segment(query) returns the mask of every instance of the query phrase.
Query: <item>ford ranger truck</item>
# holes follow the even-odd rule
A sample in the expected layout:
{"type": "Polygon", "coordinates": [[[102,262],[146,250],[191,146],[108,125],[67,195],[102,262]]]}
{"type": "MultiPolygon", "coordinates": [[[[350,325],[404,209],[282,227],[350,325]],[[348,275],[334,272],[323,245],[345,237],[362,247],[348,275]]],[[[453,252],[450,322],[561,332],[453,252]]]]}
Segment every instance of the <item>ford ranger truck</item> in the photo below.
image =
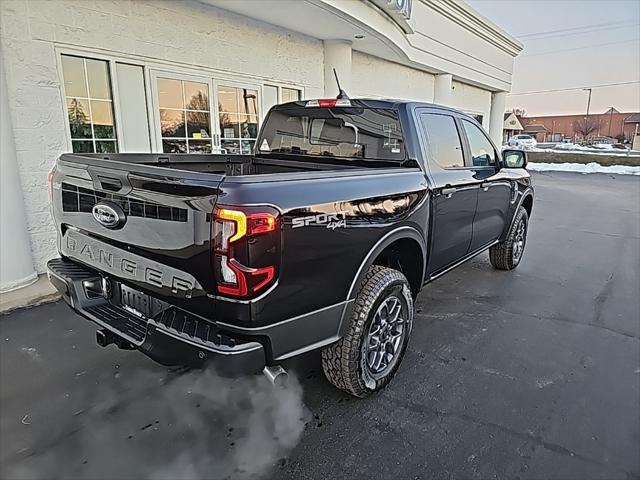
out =
{"type": "Polygon", "coordinates": [[[384,387],[397,372],[409,341],[414,317],[414,299],[425,285],[486,249],[496,269],[513,270],[522,259],[534,200],[524,151],[506,150],[500,154],[480,125],[471,117],[448,107],[405,101],[338,98],[291,102],[276,106],[266,114],[253,155],[201,154],[62,154],[48,178],[60,257],[48,261],[48,276],[73,310],[98,325],[97,344],[138,350],[164,365],[199,366],[210,364],[223,373],[241,374],[279,367],[284,360],[320,348],[324,372],[332,385],[361,398],[384,387]]]}

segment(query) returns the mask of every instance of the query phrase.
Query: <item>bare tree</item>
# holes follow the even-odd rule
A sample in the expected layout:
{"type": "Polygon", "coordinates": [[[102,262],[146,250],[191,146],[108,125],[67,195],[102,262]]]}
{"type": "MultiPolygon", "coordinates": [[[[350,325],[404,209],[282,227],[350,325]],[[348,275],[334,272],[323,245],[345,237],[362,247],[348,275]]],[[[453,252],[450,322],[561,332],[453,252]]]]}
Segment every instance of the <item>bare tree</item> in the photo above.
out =
{"type": "Polygon", "coordinates": [[[526,117],[526,110],[523,108],[513,108],[512,111],[516,116],[521,117],[526,117]]]}
{"type": "Polygon", "coordinates": [[[584,139],[586,139],[593,133],[597,131],[600,127],[600,120],[597,118],[592,116],[590,117],[584,117],[575,121],[573,125],[574,132],[579,135],[584,139]]]}

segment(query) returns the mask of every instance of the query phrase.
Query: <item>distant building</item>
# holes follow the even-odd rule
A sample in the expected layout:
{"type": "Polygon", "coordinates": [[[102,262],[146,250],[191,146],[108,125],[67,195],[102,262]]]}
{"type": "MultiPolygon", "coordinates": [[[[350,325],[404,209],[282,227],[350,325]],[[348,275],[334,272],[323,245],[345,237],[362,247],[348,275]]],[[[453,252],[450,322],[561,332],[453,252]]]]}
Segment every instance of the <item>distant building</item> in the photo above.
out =
{"type": "Polygon", "coordinates": [[[596,137],[610,137],[630,143],[636,133],[640,133],[640,129],[636,129],[636,125],[640,124],[640,113],[634,112],[620,112],[613,107],[602,113],[590,113],[588,119],[585,114],[575,115],[541,116],[531,117],[522,117],[523,132],[535,136],[538,142],[560,142],[566,139],[574,141],[579,141],[596,137]]]}
{"type": "Polygon", "coordinates": [[[518,134],[522,132],[523,126],[518,116],[513,112],[508,112],[504,114],[503,135],[503,143],[507,143],[511,137],[518,134]]]}
{"type": "Polygon", "coordinates": [[[525,123],[524,130],[523,128],[523,133],[528,134],[534,137],[539,142],[545,142],[548,135],[548,132],[544,125],[540,124],[533,124],[535,123],[528,124],[524,121],[525,119],[523,118],[523,123],[525,123]]]}

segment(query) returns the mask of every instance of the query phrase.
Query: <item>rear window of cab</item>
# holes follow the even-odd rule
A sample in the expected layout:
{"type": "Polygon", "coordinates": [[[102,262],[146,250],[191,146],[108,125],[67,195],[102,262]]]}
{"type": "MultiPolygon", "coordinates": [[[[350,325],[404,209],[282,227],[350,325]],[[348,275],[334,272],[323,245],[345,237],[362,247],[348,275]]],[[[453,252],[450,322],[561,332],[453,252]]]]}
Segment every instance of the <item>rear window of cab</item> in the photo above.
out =
{"type": "Polygon", "coordinates": [[[321,108],[294,106],[274,109],[268,115],[261,137],[258,141],[257,150],[261,155],[271,153],[300,155],[316,157],[329,157],[378,160],[396,160],[401,161],[405,159],[405,150],[400,122],[396,110],[380,108],[345,107],[321,108]]]}

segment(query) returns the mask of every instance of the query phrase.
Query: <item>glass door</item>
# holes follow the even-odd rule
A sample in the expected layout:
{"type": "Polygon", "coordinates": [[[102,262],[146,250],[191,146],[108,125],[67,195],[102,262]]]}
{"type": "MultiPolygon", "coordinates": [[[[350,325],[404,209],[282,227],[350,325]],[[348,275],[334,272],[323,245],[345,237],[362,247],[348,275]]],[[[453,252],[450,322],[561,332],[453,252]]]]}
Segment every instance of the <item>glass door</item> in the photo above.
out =
{"type": "Polygon", "coordinates": [[[177,75],[166,72],[152,72],[152,88],[155,92],[154,116],[156,120],[156,146],[158,151],[165,153],[217,153],[215,143],[217,131],[217,122],[213,122],[211,97],[213,89],[212,83],[210,79],[177,75]]]}
{"type": "Polygon", "coordinates": [[[151,81],[156,138],[156,150],[165,153],[252,154],[258,133],[259,103],[260,88],[255,85],[247,85],[232,81],[227,81],[156,71],[151,73],[151,81]]]}
{"type": "Polygon", "coordinates": [[[257,87],[239,85],[234,82],[220,81],[216,83],[217,103],[221,153],[230,154],[252,154],[258,133],[258,111],[259,100],[257,87]]]}

